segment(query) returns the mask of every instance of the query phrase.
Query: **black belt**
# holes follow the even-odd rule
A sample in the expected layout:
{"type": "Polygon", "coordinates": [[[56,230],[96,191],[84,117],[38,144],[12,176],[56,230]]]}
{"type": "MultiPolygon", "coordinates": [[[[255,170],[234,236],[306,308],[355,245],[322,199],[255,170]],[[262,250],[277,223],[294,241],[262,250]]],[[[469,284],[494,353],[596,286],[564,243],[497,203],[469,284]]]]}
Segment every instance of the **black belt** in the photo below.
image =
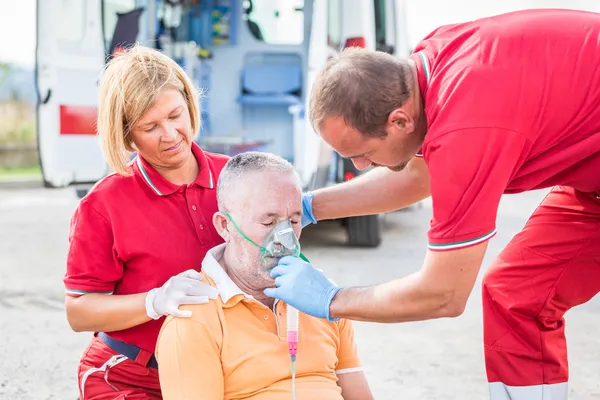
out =
{"type": "Polygon", "coordinates": [[[98,332],[97,337],[114,351],[121,354],[134,361],[142,365],[157,369],[158,369],[158,363],[154,354],[151,353],[134,345],[125,343],[125,342],[114,339],[102,332],[98,332]]]}

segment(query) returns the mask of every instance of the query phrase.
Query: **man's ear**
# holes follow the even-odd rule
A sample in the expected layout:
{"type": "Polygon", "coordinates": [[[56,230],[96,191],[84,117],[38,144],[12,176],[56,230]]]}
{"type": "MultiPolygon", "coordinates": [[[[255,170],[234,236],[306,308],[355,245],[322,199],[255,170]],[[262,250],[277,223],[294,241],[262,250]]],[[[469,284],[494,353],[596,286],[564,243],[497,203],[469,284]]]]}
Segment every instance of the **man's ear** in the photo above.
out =
{"type": "Polygon", "coordinates": [[[228,227],[228,220],[227,216],[220,212],[216,212],[213,216],[213,224],[217,232],[225,241],[225,242],[229,242],[230,234],[228,227]]]}
{"type": "Polygon", "coordinates": [[[406,111],[403,106],[394,110],[389,114],[387,123],[398,128],[404,132],[412,132],[414,129],[414,122],[410,116],[406,111]]]}

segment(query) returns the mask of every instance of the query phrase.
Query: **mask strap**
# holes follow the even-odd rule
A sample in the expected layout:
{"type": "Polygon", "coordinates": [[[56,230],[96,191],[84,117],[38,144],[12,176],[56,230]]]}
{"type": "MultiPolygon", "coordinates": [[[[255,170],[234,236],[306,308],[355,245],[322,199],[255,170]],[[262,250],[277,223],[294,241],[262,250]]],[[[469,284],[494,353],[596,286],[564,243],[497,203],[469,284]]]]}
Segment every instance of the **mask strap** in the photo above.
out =
{"type": "Polygon", "coordinates": [[[246,235],[237,225],[233,219],[228,212],[224,212],[224,213],[229,219],[235,228],[242,237],[257,247],[262,250],[264,250],[264,248],[256,243],[248,237],[246,235]]]}
{"type": "MultiPolygon", "coordinates": [[[[233,225],[238,232],[248,241],[257,247],[262,250],[267,250],[262,246],[260,246],[248,237],[245,234],[237,225],[231,216],[228,212],[223,212],[224,215],[226,215],[233,225]]],[[[308,263],[310,263],[310,262],[306,256],[302,253],[300,253],[299,256],[302,260],[308,263]]]]}

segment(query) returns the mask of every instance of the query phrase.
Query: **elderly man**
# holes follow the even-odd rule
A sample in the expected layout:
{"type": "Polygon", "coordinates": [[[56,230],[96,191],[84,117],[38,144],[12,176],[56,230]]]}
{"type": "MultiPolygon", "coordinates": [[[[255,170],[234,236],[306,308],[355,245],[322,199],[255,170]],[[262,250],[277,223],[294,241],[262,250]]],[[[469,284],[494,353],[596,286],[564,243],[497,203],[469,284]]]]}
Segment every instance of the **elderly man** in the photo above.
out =
{"type": "Polygon", "coordinates": [[[207,304],[180,307],[193,313],[191,318],[168,317],[161,330],[156,350],[162,394],[166,400],[185,399],[203,400],[244,399],[268,400],[273,399],[367,400],[373,399],[357,354],[352,325],[347,319],[333,322],[303,314],[299,315],[299,338],[294,376],[286,334],[287,304],[264,295],[263,291],[275,284],[268,274],[281,255],[299,256],[300,248],[297,238],[301,233],[302,199],[300,181],[292,165],[278,156],[265,153],[249,152],[231,158],[222,171],[218,182],[217,195],[219,211],[213,216],[213,224],[225,243],[210,250],[202,263],[203,280],[218,290],[220,298],[207,304]]]}
{"type": "Polygon", "coordinates": [[[475,283],[490,239],[496,234],[496,216],[502,194],[554,187],[525,225],[490,267],[483,281],[483,307],[485,358],[492,400],[564,400],[568,396],[568,368],[564,314],[571,308],[587,302],[600,291],[600,45],[600,14],[568,10],[528,10],[440,27],[415,46],[415,53],[403,61],[382,53],[352,49],[331,60],[317,78],[311,94],[311,122],[321,137],[344,157],[350,158],[358,169],[383,165],[352,181],[315,192],[313,202],[305,201],[306,215],[318,220],[391,211],[431,196],[433,206],[428,249],[421,270],[407,277],[369,287],[338,289],[319,271],[301,260],[284,258],[272,272],[278,287],[266,293],[314,316],[370,321],[401,322],[460,316],[475,283]]]}

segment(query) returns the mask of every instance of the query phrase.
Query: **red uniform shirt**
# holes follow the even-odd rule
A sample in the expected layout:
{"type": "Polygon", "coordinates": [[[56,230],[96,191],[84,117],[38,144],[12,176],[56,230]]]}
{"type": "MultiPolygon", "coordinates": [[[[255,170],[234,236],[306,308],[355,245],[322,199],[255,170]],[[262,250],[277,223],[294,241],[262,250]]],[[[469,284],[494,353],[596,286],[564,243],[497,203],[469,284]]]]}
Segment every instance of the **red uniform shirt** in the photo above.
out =
{"type": "MultiPolygon", "coordinates": [[[[212,216],[217,211],[216,184],[218,177],[228,158],[224,156],[204,152],[194,143],[191,149],[199,164],[200,172],[194,184],[178,186],[166,180],[139,156],[131,166],[134,175],[127,177],[113,174],[100,181],[81,201],[72,218],[69,237],[70,245],[64,282],[67,294],[76,296],[88,293],[102,293],[120,295],[142,293],[163,285],[169,278],[188,269],[200,270],[206,252],[223,241],[212,225],[212,216]]],[[[156,342],[163,318],[117,332],[110,332],[110,336],[154,353],[156,342]]]]}
{"type": "Polygon", "coordinates": [[[430,171],[432,198],[434,208],[429,235],[429,246],[433,251],[464,247],[485,241],[495,234],[495,220],[502,193],[513,193],[559,185],[569,186],[587,192],[600,191],[600,54],[600,14],[562,10],[528,10],[438,28],[417,45],[411,58],[417,63],[418,79],[428,121],[428,131],[421,152],[430,171]]]}

